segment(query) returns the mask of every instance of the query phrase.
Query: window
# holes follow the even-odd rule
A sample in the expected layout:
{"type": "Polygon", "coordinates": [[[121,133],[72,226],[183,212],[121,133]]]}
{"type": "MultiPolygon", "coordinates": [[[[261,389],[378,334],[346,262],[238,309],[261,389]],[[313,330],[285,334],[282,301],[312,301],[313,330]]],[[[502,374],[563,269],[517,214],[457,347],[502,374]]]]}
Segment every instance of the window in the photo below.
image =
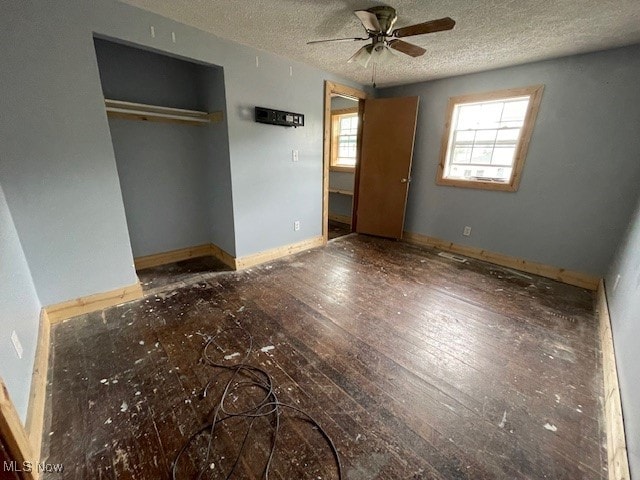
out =
{"type": "Polygon", "coordinates": [[[517,190],[541,98],[543,86],[535,86],[450,98],[436,182],[442,185],[510,191],[517,190]]]}
{"type": "Polygon", "coordinates": [[[331,160],[330,167],[332,170],[345,171],[354,171],[356,163],[357,155],[358,117],[358,108],[349,108],[351,109],[336,110],[332,112],[331,160]]]}

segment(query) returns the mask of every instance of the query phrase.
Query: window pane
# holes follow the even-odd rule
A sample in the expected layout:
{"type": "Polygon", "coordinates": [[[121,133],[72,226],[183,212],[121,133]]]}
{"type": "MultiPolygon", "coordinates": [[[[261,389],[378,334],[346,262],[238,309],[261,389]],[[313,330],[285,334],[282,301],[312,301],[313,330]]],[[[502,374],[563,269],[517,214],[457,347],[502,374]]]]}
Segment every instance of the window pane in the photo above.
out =
{"type": "Polygon", "coordinates": [[[513,168],[499,168],[498,171],[499,177],[503,179],[505,181],[509,181],[511,178],[513,168]]]}
{"type": "Polygon", "coordinates": [[[494,102],[490,103],[482,104],[481,112],[481,116],[479,120],[479,128],[495,127],[499,126],[500,120],[502,114],[503,106],[503,102],[494,102]]]}
{"type": "Polygon", "coordinates": [[[497,147],[493,152],[491,164],[496,165],[512,166],[514,158],[515,151],[515,147],[497,147]]]}
{"type": "Polygon", "coordinates": [[[338,137],[338,141],[339,145],[347,145],[347,144],[355,146],[355,145],[357,141],[357,136],[355,135],[341,135],[338,137]]]}
{"type": "Polygon", "coordinates": [[[496,139],[497,130],[478,130],[476,134],[475,143],[477,145],[480,143],[485,144],[490,143],[492,146],[496,139]]]}
{"type": "Polygon", "coordinates": [[[341,143],[351,143],[355,144],[356,142],[356,135],[349,135],[341,134],[343,135],[339,135],[338,140],[341,143]]]}
{"type": "Polygon", "coordinates": [[[502,129],[498,131],[497,138],[497,143],[509,143],[515,145],[519,137],[520,129],[502,129]]]}
{"type": "Polygon", "coordinates": [[[355,158],[355,148],[351,148],[346,146],[340,146],[338,149],[338,156],[342,158],[348,157],[353,158],[355,158]]]}
{"type": "Polygon", "coordinates": [[[470,144],[474,141],[475,135],[475,130],[465,130],[463,131],[456,131],[455,134],[454,142],[457,144],[462,143],[470,143],[470,144]]]}
{"type": "Polygon", "coordinates": [[[457,123],[457,129],[461,129],[464,130],[469,129],[473,129],[477,128],[481,114],[481,105],[462,105],[457,107],[458,108],[457,123]]]}
{"type": "Polygon", "coordinates": [[[453,152],[451,162],[457,164],[468,164],[470,160],[471,156],[472,148],[456,147],[453,152]]]}
{"type": "Polygon", "coordinates": [[[493,150],[492,148],[474,148],[471,156],[470,163],[475,164],[490,164],[493,150]]]}
{"type": "Polygon", "coordinates": [[[357,134],[358,119],[357,114],[346,116],[342,116],[340,119],[339,131],[340,130],[339,134],[357,134]]]}
{"type": "Polygon", "coordinates": [[[524,120],[529,101],[528,99],[526,99],[504,103],[504,111],[502,115],[502,121],[505,122],[514,121],[518,121],[522,122],[524,120]]]}

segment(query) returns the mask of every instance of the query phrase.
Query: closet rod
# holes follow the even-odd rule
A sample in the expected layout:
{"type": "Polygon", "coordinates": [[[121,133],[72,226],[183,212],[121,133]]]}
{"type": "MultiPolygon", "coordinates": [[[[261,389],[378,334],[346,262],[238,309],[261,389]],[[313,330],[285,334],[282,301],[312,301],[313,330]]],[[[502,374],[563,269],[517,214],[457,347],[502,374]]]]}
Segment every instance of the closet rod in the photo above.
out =
{"type": "Polygon", "coordinates": [[[222,120],[222,112],[207,112],[152,105],[108,99],[105,99],[105,104],[108,116],[133,120],[184,123],[195,125],[201,125],[213,122],[216,123],[222,120]]]}

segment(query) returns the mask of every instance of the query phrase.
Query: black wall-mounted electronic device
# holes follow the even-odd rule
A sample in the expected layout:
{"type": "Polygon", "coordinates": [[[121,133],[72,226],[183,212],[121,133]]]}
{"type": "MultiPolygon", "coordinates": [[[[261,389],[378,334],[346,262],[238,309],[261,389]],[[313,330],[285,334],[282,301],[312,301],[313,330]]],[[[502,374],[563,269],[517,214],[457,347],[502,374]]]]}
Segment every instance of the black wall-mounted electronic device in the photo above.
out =
{"type": "Polygon", "coordinates": [[[255,109],[255,122],[284,126],[294,126],[292,127],[304,126],[304,115],[296,113],[282,111],[256,106],[255,109]]]}

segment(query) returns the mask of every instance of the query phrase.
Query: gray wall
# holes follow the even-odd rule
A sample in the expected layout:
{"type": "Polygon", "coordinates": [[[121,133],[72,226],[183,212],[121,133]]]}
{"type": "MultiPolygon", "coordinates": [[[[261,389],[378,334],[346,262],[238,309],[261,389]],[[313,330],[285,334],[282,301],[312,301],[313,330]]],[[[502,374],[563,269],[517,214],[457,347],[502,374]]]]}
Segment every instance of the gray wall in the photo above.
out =
{"type": "MultiPolygon", "coordinates": [[[[350,217],[352,213],[352,201],[354,197],[336,193],[331,193],[329,199],[329,213],[348,216],[350,217]]],[[[348,172],[330,171],[329,178],[329,186],[336,189],[354,191],[354,173],[348,172]]]]}
{"type": "Polygon", "coordinates": [[[632,478],[640,478],[640,402],[640,364],[638,360],[638,340],[640,336],[640,203],[639,201],[632,217],[626,234],[620,245],[612,265],[606,278],[606,285],[620,385],[628,451],[632,478]],[[621,277],[616,286],[617,275],[621,277]]]}
{"type": "Polygon", "coordinates": [[[165,55],[121,44],[101,38],[95,38],[94,42],[101,84],[105,98],[178,108],[197,110],[204,110],[205,106],[200,88],[200,74],[204,66],[165,55]]]}
{"type": "Polygon", "coordinates": [[[210,112],[221,111],[223,115],[223,121],[210,126],[204,131],[206,149],[207,163],[206,182],[208,186],[206,190],[207,196],[207,211],[210,241],[232,255],[236,255],[234,218],[233,213],[233,196],[232,191],[228,127],[227,122],[226,97],[223,68],[206,68],[200,70],[199,85],[204,109],[210,112]]]}
{"type": "MultiPolygon", "coordinates": [[[[220,130],[218,126],[200,126],[108,119],[122,192],[131,244],[134,257],[147,255],[204,244],[210,242],[209,190],[216,190],[216,183],[208,179],[208,145],[210,128],[220,130]]],[[[202,77],[212,68],[104,40],[96,39],[95,44],[101,82],[105,98],[181,108],[206,110],[209,95],[205,95],[202,77]]]]}
{"type": "Polygon", "coordinates": [[[323,78],[316,71],[300,66],[294,66],[294,76],[289,76],[288,64],[271,58],[263,53],[259,54],[261,67],[256,68],[255,51],[239,51],[237,60],[242,63],[242,68],[231,70],[225,66],[225,72],[236,243],[236,253],[238,257],[322,235],[322,178],[323,78]],[[290,128],[254,123],[254,109],[256,105],[305,114],[305,126],[301,128],[290,128]],[[299,162],[292,162],[292,149],[299,150],[299,162]],[[293,230],[295,220],[300,221],[300,231],[293,230]]]}
{"type": "Polygon", "coordinates": [[[0,257],[1,261],[0,276],[0,343],[0,375],[6,384],[18,412],[23,422],[26,418],[31,377],[35,355],[40,310],[41,306],[35,290],[30,271],[1,186],[0,187],[0,257]],[[11,334],[15,330],[24,349],[22,360],[18,357],[11,341],[11,334]]]}
{"type": "Polygon", "coordinates": [[[115,1],[88,2],[81,0],[58,2],[2,2],[0,20],[3,40],[0,44],[1,71],[0,120],[1,156],[0,175],[41,303],[50,304],[135,283],[136,278],[119,181],[104,107],[92,35],[114,38],[177,56],[224,67],[230,167],[211,168],[210,175],[228,175],[222,181],[232,190],[220,193],[219,203],[233,203],[233,212],[223,215],[235,224],[221,246],[240,256],[321,235],[323,80],[341,81],[340,78],[278,56],[248,48],[115,1]],[[295,129],[258,124],[253,122],[253,107],[258,105],[305,113],[306,127],[295,129]],[[291,149],[299,149],[300,162],[291,162],[291,149]],[[301,230],[293,231],[293,220],[301,221],[301,230]],[[150,38],[150,25],[155,26],[156,38],[150,38]],[[171,32],[175,32],[176,44],[172,41],[171,32]]]}
{"type": "Polygon", "coordinates": [[[332,96],[331,101],[331,110],[335,110],[358,107],[358,101],[354,99],[337,96],[332,96]]]}
{"type": "Polygon", "coordinates": [[[0,44],[1,71],[0,118],[1,157],[0,176],[41,303],[47,305],[135,283],[136,279],[114,158],[95,59],[87,3],[61,2],[2,2],[0,24],[4,39],[0,44]]]}
{"type": "Polygon", "coordinates": [[[381,96],[421,96],[410,192],[405,226],[406,230],[564,268],[604,276],[612,259],[615,248],[627,225],[640,184],[640,93],[640,45],[625,48],[552,60],[493,71],[382,90],[381,96]],[[545,88],[520,187],[518,192],[495,192],[435,185],[447,100],[450,96],[544,83],[545,88]],[[471,237],[461,236],[465,224],[473,228],[471,237]]]}
{"type": "Polygon", "coordinates": [[[137,257],[209,243],[209,222],[207,206],[207,168],[206,127],[110,119],[109,123],[117,165],[133,255],[137,257]]]}

